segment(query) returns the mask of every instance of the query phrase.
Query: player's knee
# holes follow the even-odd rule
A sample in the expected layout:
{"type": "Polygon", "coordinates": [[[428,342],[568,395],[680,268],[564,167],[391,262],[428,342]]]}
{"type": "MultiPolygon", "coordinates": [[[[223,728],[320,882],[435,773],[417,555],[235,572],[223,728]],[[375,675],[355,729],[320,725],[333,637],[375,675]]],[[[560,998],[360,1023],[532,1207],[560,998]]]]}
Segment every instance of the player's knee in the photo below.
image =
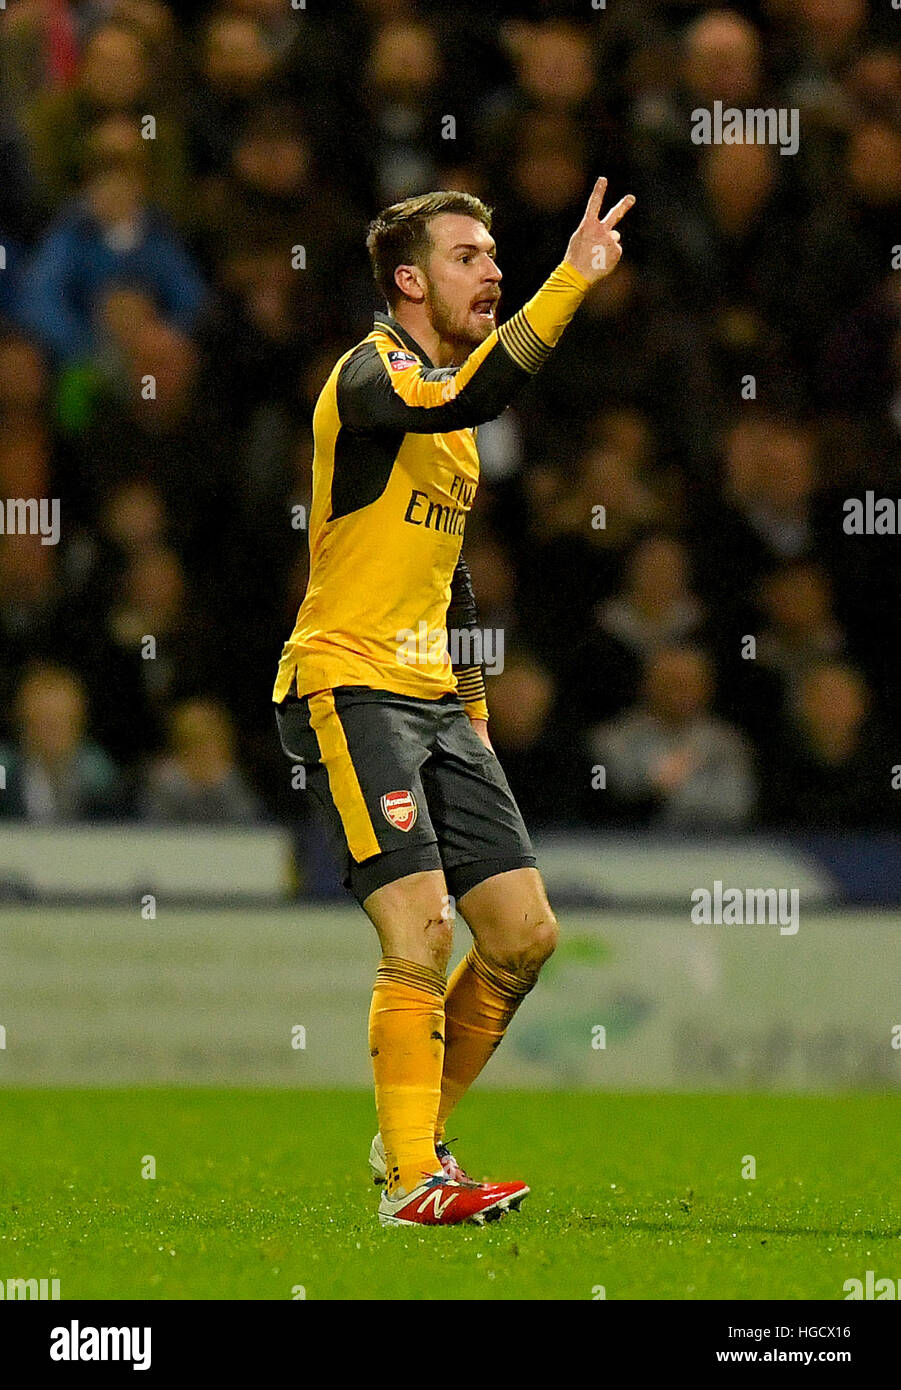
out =
{"type": "Polygon", "coordinates": [[[559,936],[559,926],[553,913],[548,907],[530,926],[520,945],[515,952],[511,965],[514,972],[526,979],[534,979],[555,950],[559,936]]]}
{"type": "Polygon", "coordinates": [[[559,927],[553,912],[548,909],[536,924],[532,934],[531,949],[532,959],[539,968],[550,958],[557,946],[559,937],[559,927]]]}
{"type": "Polygon", "coordinates": [[[446,974],[452,950],[454,935],[453,924],[447,918],[446,914],[442,913],[437,916],[431,916],[426,920],[424,932],[424,945],[434,970],[446,974]]]}

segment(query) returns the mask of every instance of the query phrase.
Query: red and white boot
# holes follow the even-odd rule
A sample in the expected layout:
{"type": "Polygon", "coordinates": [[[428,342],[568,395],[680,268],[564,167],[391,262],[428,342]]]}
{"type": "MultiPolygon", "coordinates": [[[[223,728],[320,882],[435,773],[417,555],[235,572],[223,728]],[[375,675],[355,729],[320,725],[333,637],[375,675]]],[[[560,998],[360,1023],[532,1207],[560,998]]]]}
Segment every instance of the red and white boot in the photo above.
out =
{"type": "Polygon", "coordinates": [[[384,1226],[444,1226],[460,1224],[485,1224],[499,1219],[509,1211],[518,1209],[530,1188],[523,1182],[487,1184],[455,1180],[442,1173],[425,1175],[422,1183],[408,1194],[390,1196],[386,1188],[382,1193],[378,1210],[379,1221],[384,1226]]]}

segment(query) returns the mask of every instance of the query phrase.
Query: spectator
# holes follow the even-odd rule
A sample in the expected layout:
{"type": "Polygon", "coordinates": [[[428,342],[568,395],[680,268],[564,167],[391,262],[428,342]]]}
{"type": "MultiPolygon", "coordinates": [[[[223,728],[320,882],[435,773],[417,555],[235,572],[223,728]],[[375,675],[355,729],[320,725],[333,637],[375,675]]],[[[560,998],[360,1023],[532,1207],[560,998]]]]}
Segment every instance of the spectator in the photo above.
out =
{"type": "Polygon", "coordinates": [[[0,498],[38,498],[49,494],[53,470],[54,437],[47,418],[48,377],[44,360],[35,346],[26,336],[13,332],[0,336],[0,498]]]}
{"type": "Polygon", "coordinates": [[[101,162],[88,179],[84,197],[75,200],[52,225],[37,251],[25,281],[25,317],[40,340],[61,364],[88,359],[98,350],[98,311],[104,295],[114,285],[128,284],[149,291],[162,316],[175,327],[190,332],[204,300],[204,285],[188,254],[162,214],[145,198],[143,169],[135,158],[127,157],[101,162]]]}
{"type": "Polygon", "coordinates": [[[636,164],[641,168],[641,185],[653,186],[656,195],[665,201],[678,196],[696,164],[700,149],[691,142],[692,114],[697,109],[712,110],[715,102],[742,108],[767,105],[763,88],[763,55],[759,32],[747,18],[725,8],[714,8],[692,20],[668,54],[665,36],[657,34],[653,52],[642,45],[635,65],[635,91],[629,116],[636,164]]]}
{"type": "Polygon", "coordinates": [[[515,591],[515,571],[503,546],[490,531],[486,530],[480,535],[476,534],[466,543],[465,554],[477,600],[481,627],[503,635],[503,641],[509,642],[512,634],[516,633],[518,608],[515,591]]]}
{"type": "Polygon", "coordinates": [[[859,672],[841,662],[826,662],[813,666],[803,678],[800,690],[775,742],[769,743],[761,807],[768,825],[828,831],[896,826],[897,806],[892,789],[893,767],[899,760],[897,751],[873,715],[871,694],[859,672]]]}
{"type": "Polygon", "coordinates": [[[390,204],[439,182],[438,169],[445,152],[442,140],[442,113],[453,108],[439,96],[443,76],[441,55],[435,30],[423,21],[403,19],[386,22],[375,31],[365,73],[363,101],[369,116],[369,155],[373,185],[379,206],[390,204]]]}
{"type": "Polygon", "coordinates": [[[645,664],[662,647],[697,636],[703,623],[703,608],[688,586],[688,554],[682,542],[658,530],[639,540],[628,559],[624,585],[609,599],[597,605],[586,635],[575,651],[571,674],[567,682],[568,700],[589,724],[611,718],[635,699],[645,664]]]}
{"type": "Polygon", "coordinates": [[[163,500],[157,488],[144,479],[131,479],[115,485],[106,499],[100,516],[94,524],[80,526],[66,549],[64,569],[67,591],[80,613],[80,620],[89,624],[104,612],[110,601],[110,594],[129,572],[135,562],[170,546],[172,529],[163,500]]]}
{"type": "Polygon", "coordinates": [[[808,372],[815,373],[821,345],[840,329],[844,318],[864,304],[878,282],[893,266],[893,249],[898,243],[898,206],[901,199],[901,128],[883,117],[867,117],[853,124],[846,139],[839,175],[846,190],[840,207],[829,206],[826,200],[817,200],[805,218],[793,282],[788,287],[788,308],[795,326],[790,343],[796,359],[808,372]]]}
{"type": "Polygon", "coordinates": [[[700,650],[686,647],[670,647],[659,651],[649,664],[641,701],[612,722],[595,730],[589,743],[595,759],[605,767],[611,802],[627,817],[664,829],[733,829],[749,824],[755,796],[750,749],[741,733],[711,713],[714,686],[711,662],[700,650]]]}
{"type": "Polygon", "coordinates": [[[538,110],[524,113],[518,121],[507,165],[497,173],[503,197],[496,223],[497,245],[502,248],[503,296],[511,311],[532,295],[561,258],[561,247],[566,247],[573,223],[578,221],[591,178],[592,168],[584,130],[569,113],[538,110]]]}
{"type": "Polygon", "coordinates": [[[61,621],[63,613],[63,597],[59,580],[56,547],[43,544],[40,535],[10,534],[0,538],[0,729],[6,724],[14,703],[14,692],[22,672],[31,660],[50,658],[68,643],[68,631],[61,621]]]}
{"type": "Polygon", "coordinates": [[[672,197],[656,192],[647,218],[653,244],[650,265],[672,308],[691,315],[695,332],[705,345],[705,368],[714,380],[707,399],[720,403],[730,388],[737,394],[745,375],[776,382],[786,395],[791,377],[781,368],[787,357],[795,307],[791,292],[787,294],[783,267],[790,261],[797,244],[798,222],[789,195],[786,161],[771,145],[755,143],[717,144],[703,149],[695,172],[681,180],[672,197]],[[674,241],[666,235],[665,227],[679,224],[682,233],[674,241]]]}
{"type": "Polygon", "coordinates": [[[500,171],[507,167],[524,133],[531,125],[528,116],[561,117],[593,140],[592,161],[599,156],[603,145],[607,174],[618,172],[608,160],[617,153],[603,96],[607,89],[599,86],[596,65],[596,53],[589,27],[567,19],[550,18],[538,23],[510,23],[503,34],[512,66],[512,81],[487,102],[484,117],[489,147],[494,150],[500,171]]]}
{"type": "Polygon", "coordinates": [[[505,652],[503,671],[488,680],[488,692],[491,714],[489,735],[527,824],[536,827],[573,824],[582,818],[584,798],[590,785],[589,768],[562,702],[558,702],[555,682],[548,669],[523,649],[505,652]]]}
{"type": "Polygon", "coordinates": [[[75,84],[41,92],[24,112],[24,124],[44,211],[54,215],[80,191],[83,175],[83,153],[97,124],[113,117],[120,130],[124,126],[145,148],[149,197],[174,216],[185,204],[185,158],[179,129],[166,112],[167,92],[155,91],[146,38],[139,29],[126,21],[115,20],[101,24],[86,40],[75,84]],[[142,119],[154,115],[153,139],[142,138],[142,119]]]}
{"type": "Polygon", "coordinates": [[[80,483],[83,495],[82,505],[96,522],[105,499],[119,481],[141,479],[156,488],[165,501],[173,540],[203,601],[222,592],[219,586],[228,579],[230,568],[224,547],[235,540],[230,529],[233,512],[233,463],[228,422],[200,389],[200,359],[193,341],[159,320],[150,317],[122,347],[127,385],[121,401],[109,400],[85,431],[72,442],[73,487],[80,483]]]}
{"type": "Polygon", "coordinates": [[[624,587],[600,608],[598,626],[645,662],[663,646],[676,644],[696,635],[703,619],[703,609],[688,585],[688,560],[684,545],[674,538],[658,532],[648,536],[638,543],[629,561],[624,587]]]}
{"type": "Polygon", "coordinates": [[[57,824],[111,818],[121,813],[123,803],[119,774],[107,754],[86,736],[87,709],[85,691],[77,676],[63,668],[46,665],[33,668],[24,676],[16,697],[16,723],[19,736],[13,746],[0,749],[0,764],[6,768],[6,789],[0,795],[0,815],[26,820],[35,824],[57,824]]]}
{"type": "Polygon", "coordinates": [[[247,786],[235,760],[234,731],[225,709],[213,699],[200,698],[179,703],[171,714],[167,752],[151,765],[142,799],[142,813],[145,819],[163,824],[249,824],[260,818],[261,807],[247,786]]]}
{"type": "Polygon", "coordinates": [[[77,72],[78,46],[76,18],[69,3],[49,4],[27,0],[10,8],[0,29],[0,86],[6,93],[10,104],[17,109],[41,93],[63,89],[70,84],[77,72]]]}
{"type": "Polygon", "coordinates": [[[116,590],[107,596],[107,613],[86,612],[79,635],[80,660],[91,689],[93,706],[107,747],[124,763],[131,763],[160,747],[172,702],[226,682],[221,660],[215,660],[217,646],[210,618],[198,612],[189,595],[183,568],[172,550],[155,549],[135,555],[116,590]]]}
{"type": "Polygon", "coordinates": [[[637,412],[661,442],[671,462],[698,468],[709,457],[710,386],[705,355],[698,351],[698,335],[681,307],[676,310],[661,300],[660,285],[624,260],[614,274],[597,282],[589,290],[578,315],[536,379],[535,389],[526,402],[529,432],[540,439],[562,420],[582,428],[602,409],[606,415],[614,404],[637,412]],[[610,351],[611,342],[618,344],[615,352],[610,351]]]}
{"type": "Polygon", "coordinates": [[[756,658],[759,664],[775,673],[781,681],[789,698],[797,697],[800,681],[813,664],[840,657],[845,645],[844,635],[832,612],[829,579],[822,567],[809,561],[798,561],[786,565],[771,574],[763,584],[763,606],[768,620],[758,639],[756,658]]]}
{"type": "Polygon", "coordinates": [[[700,497],[694,510],[693,529],[697,545],[699,588],[714,615],[721,641],[733,645],[736,633],[753,633],[755,618],[752,598],[765,574],[781,563],[816,557],[821,546],[815,494],[817,481],[816,432],[812,424],[794,417],[750,413],[739,418],[726,435],[724,480],[720,498],[700,497]]]}
{"type": "Polygon", "coordinates": [[[634,460],[599,448],[588,449],[568,478],[554,470],[534,470],[527,480],[532,525],[519,564],[519,580],[523,611],[529,615],[530,636],[538,651],[568,680],[574,654],[581,648],[597,605],[611,595],[617,584],[624,555],[635,541],[662,517],[662,503],[653,480],[643,477],[634,460]],[[547,575],[554,574],[553,588],[547,585],[547,575]]]}
{"type": "Polygon", "coordinates": [[[219,10],[210,16],[201,35],[197,54],[198,80],[195,85],[188,129],[191,167],[202,181],[223,173],[230,162],[235,139],[249,112],[271,88],[276,68],[276,56],[266,44],[262,28],[252,17],[219,10]]]}
{"type": "Polygon", "coordinates": [[[692,106],[712,107],[718,99],[725,106],[754,106],[762,95],[763,58],[759,33],[751,22],[733,10],[715,9],[699,17],[688,26],[684,36],[682,74],[687,100],[692,106]]]}
{"type": "MultiPolygon", "coordinates": [[[[223,266],[229,289],[238,291],[239,302],[220,305],[219,317],[237,306],[250,333],[289,347],[296,356],[315,333],[327,310],[326,296],[339,277],[350,302],[360,297],[353,257],[359,256],[359,240],[354,234],[364,220],[315,163],[311,142],[292,105],[271,103],[254,108],[235,138],[229,170],[207,184],[204,198],[199,201],[195,238],[209,264],[223,266]]],[[[230,324],[231,342],[237,337],[230,324]]]]}

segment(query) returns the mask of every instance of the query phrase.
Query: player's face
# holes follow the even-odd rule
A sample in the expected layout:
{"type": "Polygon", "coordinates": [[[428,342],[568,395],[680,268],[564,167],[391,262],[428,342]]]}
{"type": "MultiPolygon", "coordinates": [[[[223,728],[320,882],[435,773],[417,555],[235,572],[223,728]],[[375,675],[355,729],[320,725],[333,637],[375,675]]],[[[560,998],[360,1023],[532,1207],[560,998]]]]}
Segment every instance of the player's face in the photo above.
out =
{"type": "Polygon", "coordinates": [[[495,328],[501,276],[494,259],[496,248],[493,238],[481,222],[465,215],[443,213],[433,218],[429,225],[432,248],[427,267],[426,307],[433,327],[443,340],[460,345],[468,351],[480,344],[495,328]]]}

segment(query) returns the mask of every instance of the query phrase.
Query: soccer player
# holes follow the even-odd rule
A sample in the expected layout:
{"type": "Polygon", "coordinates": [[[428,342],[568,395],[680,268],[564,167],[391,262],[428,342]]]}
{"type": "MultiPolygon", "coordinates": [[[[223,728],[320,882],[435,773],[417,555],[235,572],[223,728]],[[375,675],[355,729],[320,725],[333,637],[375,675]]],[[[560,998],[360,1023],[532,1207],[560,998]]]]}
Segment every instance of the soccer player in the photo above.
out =
{"type": "Polygon", "coordinates": [[[592,283],[613,271],[622,254],[617,224],[635,201],[629,194],[601,218],[606,179],[600,178],[562,261],[533,298],[500,327],[496,321],[500,282],[489,208],[466,192],[436,192],[407,199],[383,211],[370,226],[367,242],[375,278],[388,307],[367,337],[338,360],[315,406],[309,583],[293,632],[283,649],[273,693],[282,748],[306,770],[306,785],[323,809],[348,887],[376,927],[382,952],[372,996],[369,1035],[379,1129],[370,1149],[370,1168],[383,1189],[378,1214],[382,1225],[445,1225],[492,1220],[517,1207],[529,1190],[525,1182],[477,1183],[469,1179],[444,1142],[448,1116],[486,1064],[556,943],[557,927],[521,815],[489,741],[483,667],[471,658],[452,663],[447,635],[470,637],[479,624],[469,574],[461,553],[464,525],[480,478],[475,427],[498,416],[552,350],[592,283]],[[452,902],[457,902],[474,938],[471,948],[448,982],[446,975],[452,944],[452,902]]]}

